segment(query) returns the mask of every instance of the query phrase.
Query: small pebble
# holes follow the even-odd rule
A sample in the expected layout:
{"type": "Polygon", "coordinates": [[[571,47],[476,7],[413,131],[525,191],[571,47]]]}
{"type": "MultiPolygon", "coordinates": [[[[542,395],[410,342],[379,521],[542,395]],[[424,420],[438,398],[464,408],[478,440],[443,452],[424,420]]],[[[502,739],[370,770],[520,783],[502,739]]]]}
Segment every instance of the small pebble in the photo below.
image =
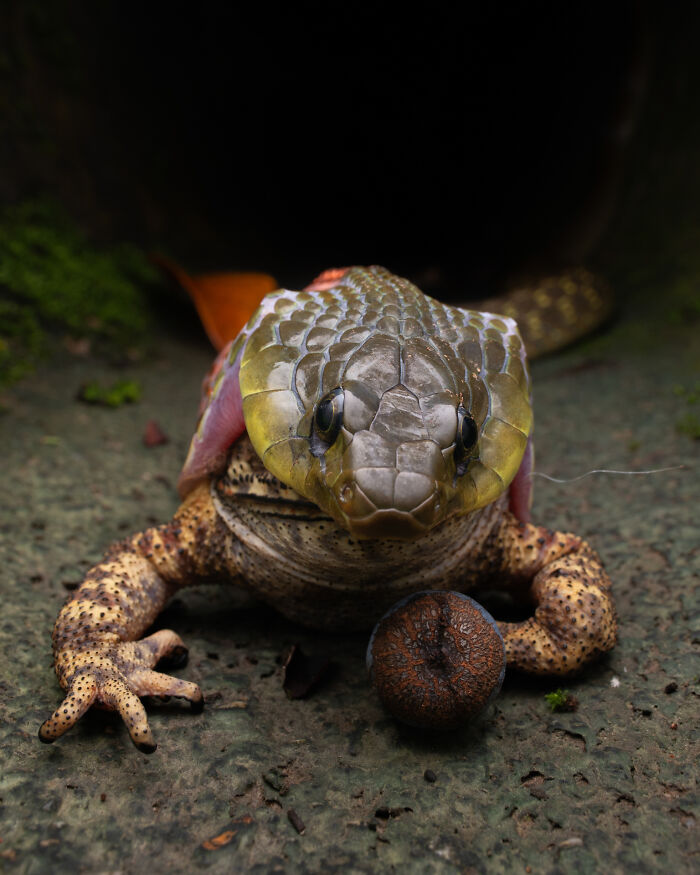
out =
{"type": "Polygon", "coordinates": [[[430,769],[426,769],[423,776],[425,780],[430,783],[435,783],[437,779],[436,773],[430,769]]]}
{"type": "Polygon", "coordinates": [[[566,848],[579,847],[583,845],[583,841],[580,837],[574,836],[563,841],[559,843],[558,848],[566,848]]]}
{"type": "Polygon", "coordinates": [[[155,420],[149,420],[146,425],[143,437],[143,442],[146,447],[153,447],[169,443],[169,439],[155,420]]]}
{"type": "Polygon", "coordinates": [[[262,775],[264,782],[272,789],[283,795],[281,792],[284,786],[283,776],[275,769],[271,769],[262,775]]]}
{"type": "Polygon", "coordinates": [[[303,835],[306,828],[304,823],[298,814],[293,809],[289,809],[287,812],[288,819],[298,834],[303,835]]]}
{"type": "Polygon", "coordinates": [[[678,686],[677,682],[673,681],[665,685],[664,692],[667,694],[672,694],[678,690],[678,686]]]}
{"type": "Polygon", "coordinates": [[[334,666],[326,655],[306,655],[296,643],[287,654],[283,661],[283,687],[289,699],[300,699],[306,697],[329,676],[334,666]]]}

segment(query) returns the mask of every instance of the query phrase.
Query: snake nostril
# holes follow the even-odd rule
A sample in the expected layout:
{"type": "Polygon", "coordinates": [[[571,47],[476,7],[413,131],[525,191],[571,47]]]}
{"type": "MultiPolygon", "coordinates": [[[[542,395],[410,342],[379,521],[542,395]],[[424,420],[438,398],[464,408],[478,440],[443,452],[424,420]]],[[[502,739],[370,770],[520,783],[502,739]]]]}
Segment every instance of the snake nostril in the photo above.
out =
{"type": "Polygon", "coordinates": [[[339,497],[341,504],[346,505],[352,502],[355,494],[355,490],[353,484],[345,484],[340,491],[339,497]]]}

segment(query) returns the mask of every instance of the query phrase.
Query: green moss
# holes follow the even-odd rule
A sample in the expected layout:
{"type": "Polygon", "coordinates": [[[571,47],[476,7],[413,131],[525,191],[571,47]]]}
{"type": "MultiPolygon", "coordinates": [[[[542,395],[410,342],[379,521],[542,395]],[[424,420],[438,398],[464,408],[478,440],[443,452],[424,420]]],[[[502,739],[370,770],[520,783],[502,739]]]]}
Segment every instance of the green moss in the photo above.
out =
{"type": "Polygon", "coordinates": [[[133,247],[124,245],[107,250],[97,249],[54,205],[32,201],[5,209],[0,215],[0,387],[14,382],[31,369],[48,348],[48,337],[57,331],[78,338],[90,339],[94,350],[115,354],[144,344],[148,328],[148,313],[143,289],[155,280],[155,272],[142,253],[133,247]]]}
{"type": "Polygon", "coordinates": [[[23,306],[18,302],[0,297],[0,385],[15,382],[30,370],[34,361],[39,357],[43,347],[43,333],[35,315],[30,308],[23,306]]]}
{"type": "Polygon", "coordinates": [[[570,704],[571,698],[568,690],[563,690],[560,688],[555,691],[545,694],[544,698],[553,712],[564,710],[570,710],[570,704]]]}
{"type": "Polygon", "coordinates": [[[696,440],[700,440],[700,418],[695,414],[690,411],[676,421],[675,426],[678,432],[696,440]]]}
{"type": "MultiPolygon", "coordinates": [[[[700,418],[694,411],[688,410],[676,421],[675,426],[677,432],[696,440],[700,439],[700,418]]],[[[692,387],[687,387],[681,384],[677,384],[673,388],[674,395],[687,405],[690,406],[697,404],[700,397],[700,382],[696,382],[692,387]]]]}
{"type": "Polygon", "coordinates": [[[682,399],[689,405],[695,404],[700,398],[700,382],[696,382],[692,388],[679,384],[674,385],[673,390],[674,395],[682,399]]]}
{"type": "Polygon", "coordinates": [[[105,389],[96,382],[90,382],[82,387],[79,394],[79,399],[87,403],[101,405],[115,408],[127,403],[139,402],[142,393],[140,384],[130,380],[120,380],[105,389]]]}

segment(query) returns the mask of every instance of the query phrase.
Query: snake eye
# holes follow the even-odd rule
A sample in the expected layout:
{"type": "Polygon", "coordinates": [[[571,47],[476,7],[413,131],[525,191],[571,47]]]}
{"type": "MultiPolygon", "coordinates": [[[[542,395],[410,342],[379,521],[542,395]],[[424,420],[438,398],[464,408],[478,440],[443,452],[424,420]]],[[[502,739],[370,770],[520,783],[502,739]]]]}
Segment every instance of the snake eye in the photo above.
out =
{"type": "Polygon", "coordinates": [[[338,387],[332,390],[322,397],[316,407],[314,414],[314,436],[316,447],[321,455],[335,442],[342,425],[344,395],[342,389],[338,387]]]}
{"type": "Polygon", "coordinates": [[[460,405],[457,411],[458,419],[458,423],[455,444],[455,459],[458,470],[458,474],[462,474],[466,469],[466,465],[477,443],[479,435],[478,427],[472,415],[465,408],[460,405]]]}

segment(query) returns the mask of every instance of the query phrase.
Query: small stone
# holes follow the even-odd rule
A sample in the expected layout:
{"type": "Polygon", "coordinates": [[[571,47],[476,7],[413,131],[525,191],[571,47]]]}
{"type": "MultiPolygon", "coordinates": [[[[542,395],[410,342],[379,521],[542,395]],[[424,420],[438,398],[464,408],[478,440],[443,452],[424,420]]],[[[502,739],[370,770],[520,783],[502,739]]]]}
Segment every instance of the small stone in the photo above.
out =
{"type": "Polygon", "coordinates": [[[149,420],[146,425],[143,436],[143,442],[145,446],[149,448],[169,443],[169,439],[155,420],[149,420]]]}
{"type": "Polygon", "coordinates": [[[435,783],[437,779],[435,772],[430,769],[426,769],[423,776],[426,782],[431,783],[435,783]]]}
{"type": "Polygon", "coordinates": [[[278,792],[282,795],[282,790],[284,786],[284,780],[282,775],[275,769],[271,769],[262,775],[264,782],[272,789],[278,792]]]}
{"type": "Polygon", "coordinates": [[[665,686],[664,691],[667,695],[676,692],[678,689],[678,682],[672,681],[665,686]]]}
{"type": "Polygon", "coordinates": [[[304,823],[300,816],[296,813],[294,809],[289,809],[287,812],[288,819],[298,834],[303,835],[306,828],[304,823]]]}
{"type": "Polygon", "coordinates": [[[583,845],[583,840],[579,837],[573,836],[559,843],[558,847],[564,849],[568,848],[579,847],[583,845]]]}
{"type": "Polygon", "coordinates": [[[283,662],[283,688],[289,699],[301,699],[306,697],[333,673],[334,665],[326,655],[306,655],[296,643],[290,650],[283,662]]]}

